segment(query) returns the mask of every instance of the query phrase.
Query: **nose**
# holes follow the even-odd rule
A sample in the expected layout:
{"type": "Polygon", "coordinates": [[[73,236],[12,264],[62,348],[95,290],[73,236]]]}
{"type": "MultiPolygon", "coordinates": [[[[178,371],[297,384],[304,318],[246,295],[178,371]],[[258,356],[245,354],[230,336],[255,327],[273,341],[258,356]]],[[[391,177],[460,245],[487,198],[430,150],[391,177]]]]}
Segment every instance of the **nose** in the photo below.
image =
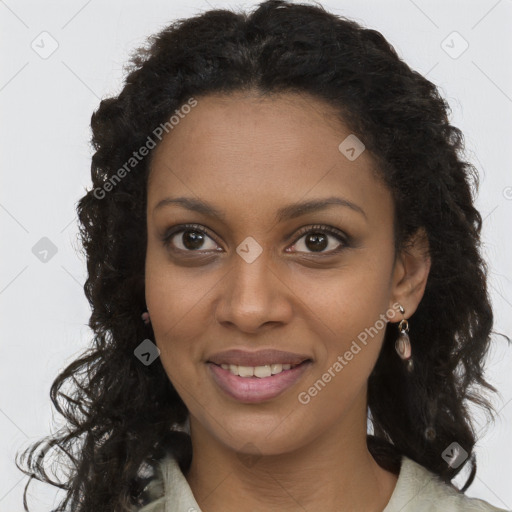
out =
{"type": "Polygon", "coordinates": [[[216,302],[215,318],[223,327],[233,328],[246,333],[256,333],[270,326],[284,325],[290,321],[293,311],[292,303],[293,299],[293,293],[287,285],[284,276],[280,276],[276,265],[272,265],[265,249],[255,260],[249,263],[236,253],[233,258],[232,267],[222,281],[222,285],[218,289],[219,298],[216,302]]]}

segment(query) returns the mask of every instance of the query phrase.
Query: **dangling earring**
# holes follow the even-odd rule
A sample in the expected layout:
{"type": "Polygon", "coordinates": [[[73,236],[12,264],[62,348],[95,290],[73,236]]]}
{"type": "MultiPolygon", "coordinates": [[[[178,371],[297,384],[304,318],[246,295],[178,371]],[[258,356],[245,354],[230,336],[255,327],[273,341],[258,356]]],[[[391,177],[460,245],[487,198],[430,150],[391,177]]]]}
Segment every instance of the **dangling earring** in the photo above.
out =
{"type": "MultiPolygon", "coordinates": [[[[408,334],[409,330],[408,321],[404,318],[399,323],[398,328],[400,333],[395,343],[395,347],[396,351],[400,357],[405,363],[408,372],[412,372],[414,367],[412,357],[412,353],[410,341],[408,334]]],[[[437,434],[435,426],[435,420],[437,412],[437,398],[427,400],[425,416],[427,425],[423,432],[423,436],[427,441],[432,442],[437,438],[437,434]]],[[[404,308],[399,304],[399,310],[403,315],[405,312],[404,308]]]]}
{"type": "MultiPolygon", "coordinates": [[[[405,363],[406,367],[409,372],[412,372],[414,366],[412,358],[412,353],[410,341],[408,334],[409,331],[408,322],[405,318],[399,322],[398,328],[400,333],[395,343],[395,349],[399,356],[405,363]]],[[[405,312],[404,308],[400,304],[399,306],[400,311],[403,315],[405,312]]]]}
{"type": "Polygon", "coordinates": [[[147,311],[140,316],[146,325],[148,325],[150,322],[149,312],[147,311]]]}

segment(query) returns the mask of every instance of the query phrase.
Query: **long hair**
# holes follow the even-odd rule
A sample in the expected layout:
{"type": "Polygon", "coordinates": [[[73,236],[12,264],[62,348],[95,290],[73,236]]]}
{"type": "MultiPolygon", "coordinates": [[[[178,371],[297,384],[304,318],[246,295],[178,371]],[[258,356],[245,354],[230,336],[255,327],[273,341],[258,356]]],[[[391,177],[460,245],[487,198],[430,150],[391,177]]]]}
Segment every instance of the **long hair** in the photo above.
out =
{"type": "Polygon", "coordinates": [[[140,320],[145,307],[144,269],[147,238],[145,214],[148,170],[152,154],[133,163],[133,153],[155,138],[155,128],[169,125],[169,118],[187,102],[213,92],[257,91],[261,94],[299,92],[327,102],[343,122],[361,139],[377,163],[377,172],[392,193],[395,206],[395,250],[403,250],[419,227],[425,230],[430,248],[431,268],[423,298],[410,322],[415,364],[412,376],[404,371],[393,348],[398,331],[387,326],[382,349],[368,383],[368,407],[374,434],[368,436],[368,447],[381,467],[396,469],[400,456],[406,455],[448,482],[465,467],[470,470],[464,491],[474,479],[476,430],[469,410],[470,402],[480,406],[492,418],[494,411],[484,392],[496,391],[484,378],[484,363],[491,341],[493,317],[487,285],[487,267],[480,254],[482,218],[473,203],[478,184],[476,169],[463,158],[463,133],[449,123],[450,108],[433,83],[406,65],[381,34],[317,6],[274,0],[261,3],[251,14],[218,9],[172,23],[131,54],[123,89],[117,96],[103,99],[91,119],[93,153],[91,167],[92,186],[77,204],[81,240],[87,259],[88,276],[83,288],[92,310],[89,323],[94,335],[91,347],[57,376],[49,391],[53,405],[68,423],[61,431],[36,443],[23,453],[20,469],[30,476],[24,495],[33,477],[67,491],[57,511],[89,512],[130,510],[140,491],[141,468],[153,465],[171,451],[184,471],[189,467],[192,451],[189,434],[180,431],[188,418],[188,410],[170,382],[159,359],[146,367],[133,353],[145,338],[154,339],[152,328],[140,320]],[[455,439],[470,456],[458,468],[449,466],[440,455],[455,439]],[[67,481],[52,481],[43,464],[52,453],[68,471],[67,481]]]}

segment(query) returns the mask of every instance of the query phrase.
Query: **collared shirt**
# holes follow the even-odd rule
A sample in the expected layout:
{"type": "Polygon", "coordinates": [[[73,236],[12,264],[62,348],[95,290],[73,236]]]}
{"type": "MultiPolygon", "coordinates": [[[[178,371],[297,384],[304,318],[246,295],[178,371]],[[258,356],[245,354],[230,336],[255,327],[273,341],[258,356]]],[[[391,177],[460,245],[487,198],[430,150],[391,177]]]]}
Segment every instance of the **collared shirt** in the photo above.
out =
{"type": "MultiPolygon", "coordinates": [[[[402,456],[400,470],[395,488],[389,501],[383,512],[512,512],[505,509],[497,508],[482,500],[468,497],[450,485],[445,483],[436,475],[406,456],[402,456]]],[[[134,512],[202,512],[183,473],[175,459],[167,455],[160,463],[157,477],[146,487],[146,495],[149,500],[148,504],[134,510],[134,512]]]]}

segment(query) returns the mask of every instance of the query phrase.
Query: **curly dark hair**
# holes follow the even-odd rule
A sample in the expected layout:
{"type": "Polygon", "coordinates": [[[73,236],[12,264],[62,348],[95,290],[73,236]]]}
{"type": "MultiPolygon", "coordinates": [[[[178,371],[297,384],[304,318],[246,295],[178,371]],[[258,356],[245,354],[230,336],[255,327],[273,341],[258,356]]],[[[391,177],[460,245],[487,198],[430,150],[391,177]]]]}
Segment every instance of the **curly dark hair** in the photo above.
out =
{"type": "Polygon", "coordinates": [[[67,421],[66,427],[26,449],[18,467],[30,477],[23,498],[27,510],[26,491],[33,477],[67,491],[57,511],[93,512],[131,510],[140,490],[140,467],[156,464],[167,452],[175,454],[183,471],[189,467],[192,451],[189,435],[182,428],[188,417],[187,408],[173,387],[159,359],[147,367],[134,356],[134,349],[146,338],[154,339],[151,326],[140,321],[145,308],[146,194],[152,151],[105,193],[106,185],[145,142],[150,134],[191,97],[239,91],[256,91],[263,95],[296,92],[326,101],[341,120],[360,138],[377,162],[377,173],[390,189],[395,203],[395,250],[404,250],[416,230],[423,227],[428,238],[431,268],[423,298],[413,316],[415,372],[405,372],[393,348],[398,331],[387,326],[381,351],[368,383],[368,406],[373,432],[368,438],[368,448],[380,466],[397,471],[401,454],[413,459],[448,483],[465,466],[471,471],[462,492],[472,483],[477,469],[474,450],[477,434],[469,410],[470,401],[479,406],[494,420],[495,411],[483,392],[497,392],[484,378],[484,364],[491,341],[493,314],[487,287],[487,267],[480,253],[482,218],[472,203],[479,184],[476,169],[463,158],[464,141],[461,131],[448,122],[449,107],[434,84],[403,62],[381,33],[326,11],[323,7],[275,0],[260,3],[251,14],[218,9],[175,21],[134,51],[127,66],[124,87],[118,96],[103,99],[91,119],[93,153],[91,166],[92,188],[77,202],[81,241],[87,257],[88,278],[83,288],[92,309],[89,325],[94,333],[93,346],[58,374],[49,392],[55,408],[67,421]],[[440,455],[455,439],[471,456],[458,468],[448,466],[440,455]],[[42,465],[49,451],[69,470],[67,482],[51,480],[42,465]]]}

